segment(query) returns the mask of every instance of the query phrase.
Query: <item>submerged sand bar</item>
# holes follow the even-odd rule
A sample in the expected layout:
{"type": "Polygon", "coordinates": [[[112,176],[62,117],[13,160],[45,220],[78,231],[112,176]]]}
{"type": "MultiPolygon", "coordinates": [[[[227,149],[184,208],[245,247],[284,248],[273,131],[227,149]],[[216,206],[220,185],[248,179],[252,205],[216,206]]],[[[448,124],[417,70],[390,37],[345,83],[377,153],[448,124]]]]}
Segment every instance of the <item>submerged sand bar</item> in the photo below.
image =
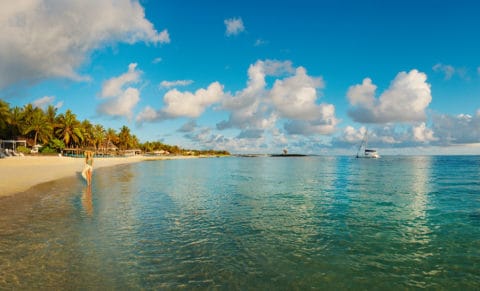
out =
{"type": "MultiPolygon", "coordinates": [[[[82,170],[84,165],[85,159],[81,158],[77,158],[56,156],[27,156],[23,157],[11,157],[0,159],[0,196],[6,196],[25,191],[38,184],[59,179],[65,177],[74,176],[82,170]]],[[[179,159],[192,158],[189,156],[154,156],[150,157],[142,156],[134,156],[130,157],[106,158],[94,158],[94,169],[149,160],[156,160],[179,159]]]]}

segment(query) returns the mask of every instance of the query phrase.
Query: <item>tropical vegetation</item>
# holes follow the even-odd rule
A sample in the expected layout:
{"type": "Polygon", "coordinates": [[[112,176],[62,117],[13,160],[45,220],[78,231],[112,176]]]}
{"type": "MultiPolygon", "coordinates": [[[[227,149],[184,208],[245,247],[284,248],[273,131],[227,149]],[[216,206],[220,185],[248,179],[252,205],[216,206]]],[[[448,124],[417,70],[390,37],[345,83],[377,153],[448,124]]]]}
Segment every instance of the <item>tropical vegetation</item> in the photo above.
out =
{"type": "Polygon", "coordinates": [[[88,149],[107,152],[111,148],[119,149],[116,153],[121,153],[131,149],[139,149],[146,153],[160,151],[171,154],[178,155],[183,155],[187,154],[194,155],[229,155],[228,151],[202,150],[193,150],[183,149],[175,145],[168,145],[158,141],[148,141],[142,144],[126,125],[122,126],[118,131],[111,128],[105,129],[101,124],[93,124],[88,120],[79,121],[75,113],[68,109],[63,113],[57,114],[58,109],[51,105],[44,109],[28,104],[22,107],[12,107],[6,102],[0,99],[0,139],[25,139],[30,147],[41,144],[40,153],[57,153],[65,150],[74,149],[88,149]]]}

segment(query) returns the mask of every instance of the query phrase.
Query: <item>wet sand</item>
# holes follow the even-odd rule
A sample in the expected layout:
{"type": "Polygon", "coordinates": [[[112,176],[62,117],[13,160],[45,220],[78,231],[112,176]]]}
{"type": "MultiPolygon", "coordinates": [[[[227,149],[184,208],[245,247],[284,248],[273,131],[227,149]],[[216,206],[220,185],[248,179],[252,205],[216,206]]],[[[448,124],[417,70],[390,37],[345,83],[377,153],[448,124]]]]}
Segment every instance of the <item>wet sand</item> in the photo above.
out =
{"type": "MultiPolygon", "coordinates": [[[[25,191],[38,184],[63,178],[76,175],[82,171],[84,165],[85,159],[81,158],[64,157],[56,156],[26,156],[24,157],[11,157],[0,159],[0,196],[6,196],[25,191]]],[[[142,156],[134,156],[130,157],[108,158],[94,158],[94,169],[114,166],[122,164],[133,163],[150,160],[185,159],[194,157],[188,156],[154,156],[150,157],[142,156]]]]}

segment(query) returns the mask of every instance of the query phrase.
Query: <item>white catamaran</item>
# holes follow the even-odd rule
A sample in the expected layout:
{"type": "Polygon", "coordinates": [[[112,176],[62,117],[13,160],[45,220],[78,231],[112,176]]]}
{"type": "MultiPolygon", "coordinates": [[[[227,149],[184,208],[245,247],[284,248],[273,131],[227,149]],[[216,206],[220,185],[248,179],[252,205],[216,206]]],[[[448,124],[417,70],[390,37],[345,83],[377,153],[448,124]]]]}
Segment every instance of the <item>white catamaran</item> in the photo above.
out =
{"type": "Polygon", "coordinates": [[[367,148],[368,144],[368,131],[366,131],[364,137],[360,146],[357,152],[356,158],[380,158],[380,157],[376,150],[367,148]]]}

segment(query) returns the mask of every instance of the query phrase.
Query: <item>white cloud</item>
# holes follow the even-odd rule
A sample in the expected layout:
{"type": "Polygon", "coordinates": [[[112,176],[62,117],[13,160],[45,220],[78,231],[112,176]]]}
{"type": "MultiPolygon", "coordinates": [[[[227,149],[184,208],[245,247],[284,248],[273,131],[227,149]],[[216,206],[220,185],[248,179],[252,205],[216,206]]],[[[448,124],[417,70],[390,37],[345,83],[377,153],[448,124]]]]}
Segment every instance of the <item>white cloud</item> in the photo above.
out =
{"type": "Polygon", "coordinates": [[[330,104],[317,104],[318,98],[317,90],[324,88],[323,78],[308,76],[304,67],[293,68],[291,62],[287,61],[283,62],[267,60],[265,61],[258,61],[250,66],[248,72],[249,79],[246,88],[225,100],[222,108],[230,111],[229,119],[216,125],[218,129],[237,128],[244,130],[242,136],[260,129],[273,129],[279,119],[286,119],[285,130],[290,134],[312,135],[317,134],[329,134],[333,132],[338,121],[335,117],[335,107],[330,104]],[[266,76],[282,76],[287,74],[286,78],[276,80],[271,90],[267,89],[266,76]]]}
{"type": "Polygon", "coordinates": [[[224,20],[224,23],[226,27],[226,31],[225,33],[227,36],[236,35],[244,31],[245,29],[243,22],[241,18],[232,18],[224,20]]]}
{"type": "MultiPolygon", "coordinates": [[[[460,146],[476,144],[480,144],[480,109],[474,115],[466,114],[453,115],[443,114],[434,114],[431,119],[430,126],[423,122],[415,124],[389,124],[381,126],[375,126],[369,129],[368,134],[369,144],[374,147],[387,148],[409,148],[422,147],[427,145],[432,148],[438,149],[442,146],[444,150],[452,146],[460,146]]],[[[347,126],[342,133],[334,137],[331,144],[336,148],[346,148],[354,146],[358,146],[366,131],[365,126],[357,129],[347,126]]]]}
{"type": "Polygon", "coordinates": [[[336,127],[339,121],[335,116],[335,107],[331,104],[321,104],[315,107],[315,116],[311,119],[304,119],[300,118],[288,121],[284,127],[289,134],[312,135],[320,134],[324,135],[333,133],[336,129],[336,127]]]}
{"type": "Polygon", "coordinates": [[[43,97],[38,99],[32,102],[32,104],[35,108],[36,107],[43,109],[47,107],[48,105],[52,104],[55,99],[55,97],[53,96],[45,96],[43,97]]]}
{"type": "MultiPolygon", "coordinates": [[[[369,147],[378,148],[394,148],[408,147],[422,145],[429,141],[424,138],[422,141],[416,140],[413,134],[414,128],[421,128],[421,126],[409,125],[387,124],[388,125],[376,126],[368,129],[368,143],[369,147]]],[[[332,145],[337,148],[355,148],[359,146],[367,131],[367,128],[363,126],[357,129],[350,126],[347,126],[340,135],[333,138],[332,145]]],[[[425,127],[424,132],[428,137],[429,129],[425,127]]]]}
{"type": "Polygon", "coordinates": [[[426,124],[423,122],[418,125],[419,126],[414,126],[412,127],[413,137],[415,141],[426,143],[438,140],[438,138],[434,137],[434,133],[432,129],[426,127],[426,124]]]}
{"type": "Polygon", "coordinates": [[[329,134],[334,131],[338,121],[335,117],[335,107],[330,104],[317,104],[318,97],[317,94],[317,89],[321,89],[325,86],[322,77],[311,77],[307,75],[306,70],[302,67],[297,68],[294,76],[286,78],[282,80],[276,80],[272,89],[269,94],[275,108],[279,113],[280,117],[289,119],[283,128],[290,134],[310,135],[319,134],[329,134]]]}
{"type": "MultiPolygon", "coordinates": [[[[44,110],[45,109],[50,105],[52,105],[55,100],[55,97],[53,96],[44,96],[32,102],[32,104],[35,108],[36,107],[40,108],[44,110]]],[[[56,102],[58,103],[53,106],[56,108],[61,108],[63,105],[63,101],[56,102]]]]}
{"type": "Polygon", "coordinates": [[[455,72],[456,71],[454,67],[450,65],[446,65],[439,63],[437,63],[437,64],[432,67],[434,68],[432,68],[434,72],[439,72],[444,74],[445,81],[451,79],[455,72]]]}
{"type": "Polygon", "coordinates": [[[88,80],[87,76],[82,75],[76,71],[85,61],[94,50],[112,45],[118,42],[122,42],[131,44],[142,41],[155,44],[171,42],[167,29],[159,33],[145,17],[145,12],[142,6],[136,0],[95,0],[73,1],[19,0],[13,2],[5,1],[0,12],[0,77],[0,88],[19,83],[25,83],[53,77],[67,78],[74,80],[88,80]]]}
{"type": "Polygon", "coordinates": [[[161,62],[162,60],[162,58],[160,57],[158,57],[152,60],[153,65],[154,64],[157,64],[161,62]]]}
{"type": "Polygon", "coordinates": [[[167,81],[165,80],[160,83],[160,86],[166,88],[182,86],[187,86],[193,83],[193,80],[183,80],[167,81]]]}
{"type": "Polygon", "coordinates": [[[473,116],[469,114],[461,114],[454,116],[443,114],[437,114],[433,116],[432,120],[434,136],[438,139],[438,144],[445,145],[461,144],[480,143],[480,108],[473,116]]]}
{"type": "Polygon", "coordinates": [[[304,120],[312,120],[316,118],[320,109],[316,104],[317,98],[317,88],[321,90],[324,86],[323,78],[314,78],[307,75],[306,70],[302,67],[298,67],[294,76],[280,80],[276,80],[269,94],[276,108],[282,117],[304,120]]]}
{"type": "Polygon", "coordinates": [[[101,97],[111,97],[118,96],[122,94],[123,89],[122,89],[125,85],[138,82],[140,77],[141,71],[136,70],[137,64],[132,62],[128,67],[128,71],[125,73],[117,77],[114,77],[104,82],[101,93],[101,97]]]}
{"type": "Polygon", "coordinates": [[[224,94],[223,91],[223,87],[219,82],[214,82],[206,89],[199,89],[194,93],[188,92],[181,92],[175,89],[167,92],[164,97],[164,101],[166,104],[164,111],[168,116],[177,117],[199,117],[206,107],[221,100],[224,94]]]}
{"type": "Polygon", "coordinates": [[[105,114],[113,116],[122,116],[126,117],[130,119],[132,118],[132,111],[140,99],[140,93],[137,89],[128,87],[124,92],[123,91],[120,95],[110,99],[103,103],[98,106],[98,111],[105,114]]]}
{"type": "Polygon", "coordinates": [[[148,106],[136,117],[137,122],[154,121],[175,118],[186,117],[195,118],[200,116],[208,106],[209,106],[220,101],[224,97],[223,86],[218,82],[214,82],[209,85],[207,89],[199,89],[193,93],[187,91],[183,92],[173,89],[167,92],[164,96],[165,107],[157,111],[148,106]]]}
{"type": "Polygon", "coordinates": [[[343,133],[342,138],[345,142],[353,144],[360,143],[364,137],[364,136],[366,132],[366,128],[364,127],[359,128],[359,130],[357,130],[351,126],[347,126],[344,130],[343,133]]]}
{"type": "Polygon", "coordinates": [[[137,115],[136,120],[137,122],[150,121],[154,121],[159,118],[159,115],[157,111],[153,108],[149,106],[147,106],[137,115]]]}
{"type": "Polygon", "coordinates": [[[283,62],[269,60],[263,61],[258,60],[255,64],[250,65],[248,71],[248,79],[246,88],[238,92],[233,96],[227,96],[222,105],[223,109],[230,111],[229,120],[220,122],[217,126],[219,129],[234,128],[246,129],[251,128],[256,129],[260,128],[264,129],[273,126],[277,119],[277,115],[273,112],[269,101],[266,97],[267,94],[265,76],[280,75],[294,70],[290,62],[287,61],[283,62]]]}
{"type": "Polygon", "coordinates": [[[131,63],[128,67],[128,71],[120,76],[112,78],[104,82],[100,96],[103,98],[108,100],[98,106],[97,111],[100,113],[115,116],[123,116],[131,119],[133,110],[136,105],[140,100],[140,93],[138,89],[130,87],[124,88],[128,85],[136,83],[140,80],[141,71],[137,70],[137,63],[131,63]]]}
{"type": "Polygon", "coordinates": [[[375,98],[375,93],[376,87],[369,78],[364,79],[362,84],[351,86],[347,93],[348,98],[352,107],[348,114],[357,122],[370,123],[411,122],[420,122],[426,119],[425,111],[432,99],[430,88],[430,84],[426,82],[426,75],[416,70],[408,72],[400,72],[392,82],[389,88],[382,93],[378,99],[375,98]]]}
{"type": "Polygon", "coordinates": [[[263,148],[265,142],[263,138],[253,139],[246,136],[239,138],[230,138],[223,135],[219,133],[216,133],[209,128],[200,128],[194,132],[187,133],[184,137],[188,139],[194,143],[193,147],[208,149],[225,150],[232,152],[244,152],[248,153],[257,152],[259,148],[263,148]]]}
{"type": "MultiPolygon", "coordinates": [[[[319,96],[317,90],[324,88],[323,78],[309,76],[303,67],[293,68],[291,61],[259,60],[248,67],[248,80],[245,88],[234,93],[224,93],[223,88],[218,82],[214,82],[206,89],[199,89],[194,93],[188,92],[182,92],[176,89],[168,91],[164,96],[164,107],[157,110],[147,106],[137,117],[137,122],[150,122],[182,117],[196,118],[200,116],[206,108],[214,104],[221,103],[216,109],[225,111],[229,113],[229,118],[216,124],[217,130],[235,129],[240,130],[237,139],[247,139],[259,146],[260,140],[265,140],[265,136],[279,140],[285,139],[285,134],[313,136],[319,134],[331,134],[335,129],[339,121],[335,118],[335,107],[331,104],[318,104],[319,96]],[[267,77],[277,77],[272,89],[268,88],[267,77]],[[277,128],[284,124],[282,132],[277,128]]],[[[193,133],[189,133],[188,138],[198,141],[193,133]]]]}

